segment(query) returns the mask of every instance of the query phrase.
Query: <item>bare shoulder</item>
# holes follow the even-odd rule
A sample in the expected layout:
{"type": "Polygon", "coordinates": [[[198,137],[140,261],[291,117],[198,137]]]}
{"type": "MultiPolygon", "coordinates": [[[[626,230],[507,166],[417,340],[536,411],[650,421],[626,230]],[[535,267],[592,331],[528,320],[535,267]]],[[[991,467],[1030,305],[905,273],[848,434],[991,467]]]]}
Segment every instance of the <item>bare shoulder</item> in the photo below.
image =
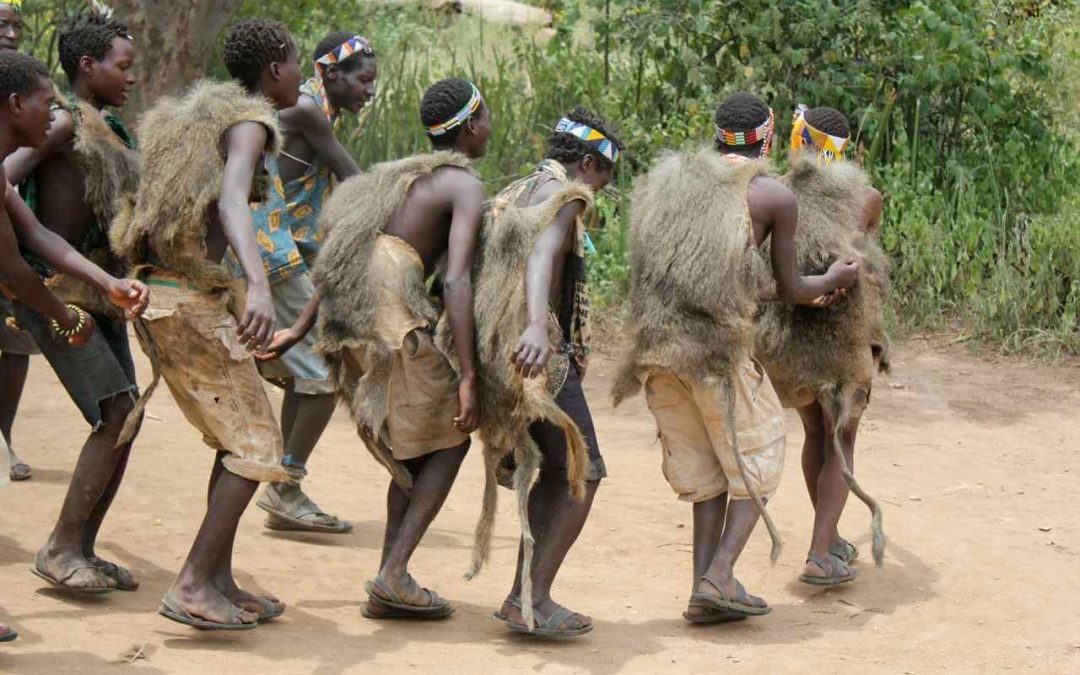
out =
{"type": "Polygon", "coordinates": [[[781,181],[772,176],[760,175],[751,179],[747,195],[747,205],[754,220],[770,220],[769,216],[773,216],[783,211],[791,209],[797,209],[797,200],[793,191],[781,181]]]}
{"type": "Polygon", "coordinates": [[[484,184],[473,172],[461,167],[448,165],[436,168],[433,175],[439,189],[452,197],[475,197],[479,195],[482,200],[484,193],[484,184]]]}
{"type": "Polygon", "coordinates": [[[866,204],[868,209],[875,210],[880,210],[883,206],[883,196],[881,192],[875,188],[869,187],[866,191],[866,204]]]}
{"type": "Polygon", "coordinates": [[[230,127],[225,133],[226,145],[231,152],[235,151],[245,153],[257,152],[261,153],[270,142],[270,132],[261,122],[251,121],[242,121],[230,127]]]}
{"type": "Polygon", "coordinates": [[[299,98],[296,105],[280,112],[278,117],[287,129],[302,129],[311,125],[320,126],[329,126],[325,113],[315,100],[303,93],[299,98]]]}

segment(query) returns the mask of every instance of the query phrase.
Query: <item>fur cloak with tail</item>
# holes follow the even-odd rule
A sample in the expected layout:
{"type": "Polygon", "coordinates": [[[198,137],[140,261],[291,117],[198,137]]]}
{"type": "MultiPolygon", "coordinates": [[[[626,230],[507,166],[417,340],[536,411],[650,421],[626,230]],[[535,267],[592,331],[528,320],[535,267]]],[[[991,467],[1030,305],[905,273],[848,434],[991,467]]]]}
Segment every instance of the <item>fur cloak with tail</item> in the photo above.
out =
{"type": "MultiPolygon", "coordinates": [[[[852,259],[860,262],[859,280],[846,296],[825,310],[770,302],[757,321],[756,356],[764,365],[785,407],[799,407],[817,400],[835,422],[835,449],[840,453],[839,437],[854,405],[858,389],[868,387],[875,367],[883,371],[888,369],[888,341],[885,332],[883,304],[889,288],[889,262],[874,235],[863,232],[864,208],[870,184],[862,169],[847,162],[835,162],[828,166],[818,166],[815,155],[808,153],[796,159],[783,181],[792,189],[798,199],[799,221],[795,237],[799,272],[804,275],[822,275],[835,260],[852,259]]],[[[880,508],[855,482],[841,455],[840,460],[850,487],[870,508],[873,514],[873,548],[875,560],[880,564],[884,549],[880,508]]]]}
{"type": "MultiPolygon", "coordinates": [[[[340,397],[348,406],[361,438],[378,462],[388,469],[397,484],[408,491],[412,486],[411,476],[394,458],[380,436],[388,411],[388,388],[393,356],[377,332],[375,318],[379,303],[380,284],[370,277],[376,238],[391,221],[395,212],[405,200],[413,183],[442,166],[453,166],[471,171],[469,158],[459,153],[436,152],[377,165],[366,172],[339,184],[329,198],[320,217],[319,226],[326,235],[314,268],[314,281],[321,294],[319,317],[320,349],[325,355],[340,397]],[[353,348],[364,354],[359,376],[346,363],[353,348]]],[[[423,271],[417,267],[414,278],[401,280],[405,306],[416,316],[424,318],[433,330],[441,314],[425,290],[423,271]]],[[[440,340],[440,349],[450,357],[454,352],[447,340],[440,340]]]]}
{"type": "MultiPolygon", "coordinates": [[[[691,154],[673,153],[663,156],[652,170],[637,179],[632,197],[630,244],[631,283],[627,321],[630,348],[616,372],[612,395],[614,405],[637,393],[651,370],[661,370],[696,380],[727,402],[729,430],[734,430],[733,366],[748,356],[753,349],[754,327],[763,262],[754,244],[753,229],[745,199],[751,179],[770,172],[764,161],[734,161],[709,148],[691,154]]],[[[733,452],[749,491],[763,516],[773,541],[772,560],[780,556],[780,537],[746,472],[733,432],[733,452]]]]}
{"type": "MultiPolygon", "coordinates": [[[[579,499],[584,497],[588,450],[579,428],[555,402],[558,373],[569,367],[566,354],[554,354],[545,374],[527,381],[513,370],[511,356],[528,323],[525,284],[526,262],[540,235],[551,224],[560,208],[578,199],[591,208],[594,194],[586,185],[571,181],[542,203],[524,208],[511,204],[496,211],[489,208],[473,273],[481,417],[480,435],[484,443],[485,485],[483,502],[468,579],[478,574],[489,554],[497,500],[496,472],[503,457],[512,456],[516,465],[513,478],[524,547],[522,578],[522,608],[525,626],[533,626],[531,567],[534,540],[529,526],[528,509],[529,494],[537,478],[543,456],[528,431],[532,423],[546,419],[564,431],[567,443],[569,490],[579,499]]],[[[564,341],[556,320],[549,320],[549,336],[553,347],[564,341]]]]}
{"type": "MultiPolygon", "coordinates": [[[[134,194],[139,184],[138,152],[126,146],[103,119],[100,111],[79,100],[75,106],[63,105],[70,109],[75,121],[74,155],[84,174],[84,201],[90,208],[101,227],[108,231],[118,205],[125,196],[134,194]]],[[[64,302],[77,305],[90,312],[105,315],[119,320],[124,318],[123,312],[107,301],[98,289],[68,275],[58,274],[47,282],[53,293],[64,302]]],[[[124,276],[125,266],[107,247],[92,251],[80,251],[92,262],[115,276],[124,276]]]]}

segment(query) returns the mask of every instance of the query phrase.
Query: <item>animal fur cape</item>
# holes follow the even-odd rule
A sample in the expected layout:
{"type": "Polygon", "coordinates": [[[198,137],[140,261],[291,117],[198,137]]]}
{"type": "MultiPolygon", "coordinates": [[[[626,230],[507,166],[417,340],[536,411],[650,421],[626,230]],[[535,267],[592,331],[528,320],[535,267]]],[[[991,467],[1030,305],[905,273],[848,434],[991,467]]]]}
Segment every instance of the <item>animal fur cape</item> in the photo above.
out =
{"type": "MultiPolygon", "coordinates": [[[[314,281],[321,293],[319,316],[320,349],[325,355],[340,397],[348,406],[362,440],[376,459],[390,471],[395,482],[405,490],[412,488],[411,476],[394,458],[379,436],[388,413],[388,389],[393,354],[378,335],[375,321],[380,285],[370,274],[376,238],[391,221],[415,181],[444,166],[454,166],[470,171],[470,160],[460,153],[436,152],[380,164],[338,185],[323,208],[319,224],[326,237],[315,265],[314,281]],[[358,378],[345,366],[351,350],[358,349],[365,357],[358,378]]],[[[413,278],[400,280],[404,303],[415,316],[423,317],[434,330],[441,313],[427,294],[422,270],[417,269],[413,278]]],[[[444,353],[451,355],[454,350],[447,345],[439,344],[444,353]]]]}
{"type": "Polygon", "coordinates": [[[205,80],[194,85],[183,98],[164,97],[141,119],[142,179],[136,195],[124,201],[115,217],[110,234],[113,250],[134,266],[149,265],[151,252],[161,266],[186,278],[204,292],[236,290],[233,275],[222,265],[207,261],[205,241],[211,208],[216,205],[220,195],[225,158],[224,134],[234,125],[244,122],[258,122],[268,130],[267,151],[276,155],[280,148],[281,137],[273,108],[267,99],[249,94],[236,82],[216,82],[205,80]]]}
{"type": "Polygon", "coordinates": [[[748,477],[734,432],[734,399],[733,366],[748,356],[753,346],[753,320],[758,301],[758,288],[764,267],[754,243],[752,225],[745,199],[751,179],[770,172],[763,161],[732,161],[710,147],[691,154],[673,153],[662,156],[654,168],[636,181],[632,199],[630,246],[631,280],[627,320],[630,347],[618,369],[612,391],[614,405],[637,393],[651,370],[662,370],[695,380],[722,395],[726,402],[728,427],[732,432],[732,450],[745,482],[766,523],[773,542],[772,558],[775,562],[780,552],[779,534],[748,477]]]}
{"type": "Polygon", "coordinates": [[[882,371],[888,368],[888,342],[885,332],[883,304],[889,287],[889,262],[874,236],[862,231],[863,211],[870,182],[859,166],[846,162],[835,162],[828,166],[819,166],[815,155],[807,153],[796,159],[783,179],[798,199],[799,221],[796,236],[799,272],[804,275],[823,274],[835,260],[854,259],[860,263],[859,281],[840,301],[826,310],[768,302],[757,322],[756,355],[765,367],[785,407],[799,407],[817,400],[835,422],[834,445],[850,487],[869,507],[873,513],[874,559],[880,564],[884,550],[880,506],[856,484],[844,460],[839,439],[851,411],[858,388],[868,386],[874,370],[867,364],[871,359],[882,371]]]}
{"type": "MultiPolygon", "coordinates": [[[[522,608],[525,626],[533,626],[531,567],[534,540],[529,526],[528,509],[529,494],[538,476],[542,453],[528,431],[532,423],[546,419],[564,431],[567,443],[569,488],[576,499],[584,497],[588,450],[579,428],[558,405],[548,379],[552,372],[569,367],[566,354],[553,356],[546,374],[528,381],[513,370],[510,358],[528,322],[525,283],[526,262],[538,239],[564,205],[580,199],[589,209],[593,202],[592,190],[580,182],[568,182],[544,202],[527,208],[509,204],[497,210],[488,208],[473,273],[481,418],[480,434],[484,443],[485,485],[481,515],[477,527],[472,563],[467,579],[477,575],[489,555],[497,501],[496,471],[502,458],[511,454],[516,464],[513,479],[524,546],[522,577],[522,608]]],[[[552,345],[560,345],[563,340],[557,321],[549,320],[549,335],[552,345]]]]}
{"type": "MultiPolygon", "coordinates": [[[[116,211],[116,205],[123,196],[132,194],[137,190],[139,179],[138,154],[122,142],[104,120],[99,110],[82,101],[78,101],[75,106],[64,105],[71,109],[76,125],[74,147],[76,160],[84,173],[84,202],[88,205],[103,228],[108,229],[116,211]]],[[[107,301],[96,288],[65,274],[57,274],[49,280],[48,284],[53,293],[64,302],[77,305],[90,312],[122,320],[124,313],[107,301]]],[[[80,251],[92,262],[115,276],[124,276],[124,265],[106,247],[95,251],[80,251]]]]}

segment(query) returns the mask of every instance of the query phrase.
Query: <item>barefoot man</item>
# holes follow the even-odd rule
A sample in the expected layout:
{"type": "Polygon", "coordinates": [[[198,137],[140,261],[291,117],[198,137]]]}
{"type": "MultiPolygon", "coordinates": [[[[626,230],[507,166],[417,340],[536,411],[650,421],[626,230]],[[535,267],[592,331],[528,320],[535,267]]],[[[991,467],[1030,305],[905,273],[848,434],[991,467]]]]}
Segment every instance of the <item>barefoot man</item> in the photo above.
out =
{"type": "MultiPolygon", "coordinates": [[[[325,234],[317,225],[334,180],[341,181],[360,173],[356,163],[334,134],[344,112],[358,114],[374,96],[377,67],[375,52],[365,37],[336,30],[325,37],[314,49],[315,75],[302,86],[298,104],[280,113],[284,144],[278,161],[267,162],[272,177],[280,177],[285,202],[265,203],[254,215],[260,239],[273,245],[261,249],[274,300],[277,325],[281,327],[268,356],[281,358],[260,364],[262,376],[286,389],[281,414],[286,469],[303,477],[309,457],[331,418],[335,406],[334,386],[324,359],[316,350],[318,331],[302,332],[305,309],[314,313],[318,301],[310,274],[325,234]]],[[[269,529],[337,533],[350,532],[352,524],[323,511],[295,482],[270,483],[256,505],[269,513],[264,524],[269,529]]]]}
{"type": "MultiPolygon", "coordinates": [[[[176,581],[164,597],[158,612],[169,619],[201,629],[249,629],[284,612],[284,605],[273,596],[261,596],[239,589],[232,575],[232,552],[239,520],[260,483],[289,479],[282,465],[283,441],[251,352],[268,348],[275,326],[272,299],[248,203],[268,198],[261,191],[264,157],[277,153],[281,142],[274,111],[295,106],[301,79],[298,50],[286,27],[278,22],[255,19],[236,23],[225,40],[224,57],[233,83],[198,82],[183,99],[164,99],[143,117],[144,165],[139,192],[113,224],[113,246],[155,290],[155,301],[137,326],[140,344],[168,385],[179,408],[216,454],[210,477],[206,515],[176,581]],[[246,294],[222,261],[228,248],[236,256],[247,283],[246,294]]],[[[144,406],[157,378],[139,404],[144,406]]]]}
{"type": "Polygon", "coordinates": [[[434,83],[422,97],[420,116],[436,152],[379,165],[337,187],[326,208],[323,222],[329,233],[316,267],[316,281],[323,300],[318,313],[323,346],[343,399],[349,406],[365,445],[393,475],[387,497],[387,522],[379,574],[365,586],[370,597],[363,614],[376,619],[396,617],[439,619],[449,616],[454,608],[436,593],[424,588],[408,573],[409,560],[450,491],[478,423],[473,304],[471,268],[483,211],[484,185],[469,168],[472,161],[482,156],[491,130],[490,115],[478,89],[465,79],[451,78],[434,83]],[[441,300],[429,293],[426,283],[446,257],[441,300]],[[436,341],[436,328],[444,318],[448,327],[436,341]]]}
{"type": "MultiPolygon", "coordinates": [[[[780,403],[761,365],[752,359],[753,319],[758,304],[761,260],[757,249],[770,238],[776,291],[786,304],[810,304],[856,280],[857,265],[840,260],[818,277],[797,274],[794,238],[799,212],[791,190],[769,175],[766,162],[773,131],[773,111],[754,95],[739,92],[722,102],[716,111],[716,149],[666,156],[635,185],[631,231],[630,347],[612,390],[616,405],[644,385],[647,401],[658,425],[664,475],[680,499],[694,504],[693,587],[685,619],[698,624],[769,613],[765,600],[749,594],[733,575],[735,565],[768,499],[778,487],[784,460],[784,425],[780,403]]],[[[774,542],[774,557],[779,553],[778,538],[765,514],[774,542]]]]}

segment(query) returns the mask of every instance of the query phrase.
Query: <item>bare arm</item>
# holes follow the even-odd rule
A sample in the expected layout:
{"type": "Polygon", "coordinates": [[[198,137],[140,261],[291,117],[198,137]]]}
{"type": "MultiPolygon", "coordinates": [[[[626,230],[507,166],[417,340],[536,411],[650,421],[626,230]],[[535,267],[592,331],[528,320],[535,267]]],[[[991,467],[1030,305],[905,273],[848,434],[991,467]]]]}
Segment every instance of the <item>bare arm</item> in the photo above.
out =
{"type": "Polygon", "coordinates": [[[514,353],[514,362],[521,374],[526,377],[535,377],[542,373],[551,355],[551,350],[548,335],[548,317],[550,302],[550,293],[556,260],[567,244],[577,218],[586,206],[579,199],[562,206],[551,224],[541,233],[526,262],[525,284],[528,324],[519,341],[514,353]]]}
{"type": "Polygon", "coordinates": [[[40,148],[23,147],[3,160],[4,168],[11,183],[16,185],[20,183],[36,169],[38,165],[59,149],[74,139],[75,131],[74,121],[70,112],[61,109],[54,112],[54,119],[45,141],[40,148]]]}
{"type": "Polygon", "coordinates": [[[222,187],[218,203],[218,210],[224,233],[248,281],[248,294],[245,312],[238,325],[238,333],[243,343],[253,350],[266,350],[273,335],[275,321],[269,285],[258,248],[249,198],[253,181],[267,144],[268,132],[261,124],[254,122],[242,122],[232,127],[226,134],[227,155],[222,180],[222,187]]]}
{"type": "Polygon", "coordinates": [[[0,209],[0,248],[0,284],[10,291],[22,303],[43,315],[58,322],[63,328],[73,327],[78,321],[77,315],[47,289],[38,275],[25,261],[19,251],[19,244],[12,231],[6,210],[0,209]]]}
{"type": "Polygon", "coordinates": [[[879,191],[870,187],[867,191],[867,198],[863,212],[864,219],[863,224],[863,230],[868,233],[875,234],[878,232],[883,212],[883,196],[879,191]]]}
{"type": "Polygon", "coordinates": [[[281,118],[287,132],[300,134],[310,145],[315,153],[333,172],[340,182],[361,172],[353,158],[335,136],[333,127],[320,106],[307,96],[301,96],[299,103],[294,107],[282,113],[281,118]]]}
{"type": "Polygon", "coordinates": [[[774,178],[757,178],[751,182],[747,197],[748,206],[752,220],[759,223],[765,223],[771,237],[771,260],[779,296],[787,304],[817,305],[819,299],[837,289],[851,287],[857,278],[857,266],[854,262],[838,261],[824,275],[802,276],[798,271],[795,235],[798,219],[798,208],[795,196],[792,191],[774,178]]]}
{"type": "Polygon", "coordinates": [[[286,352],[305,338],[315,324],[318,316],[318,309],[321,298],[320,294],[317,290],[309,300],[293,325],[276,332],[273,337],[270,344],[266,349],[255,354],[256,361],[269,362],[278,359],[286,352]]]}

